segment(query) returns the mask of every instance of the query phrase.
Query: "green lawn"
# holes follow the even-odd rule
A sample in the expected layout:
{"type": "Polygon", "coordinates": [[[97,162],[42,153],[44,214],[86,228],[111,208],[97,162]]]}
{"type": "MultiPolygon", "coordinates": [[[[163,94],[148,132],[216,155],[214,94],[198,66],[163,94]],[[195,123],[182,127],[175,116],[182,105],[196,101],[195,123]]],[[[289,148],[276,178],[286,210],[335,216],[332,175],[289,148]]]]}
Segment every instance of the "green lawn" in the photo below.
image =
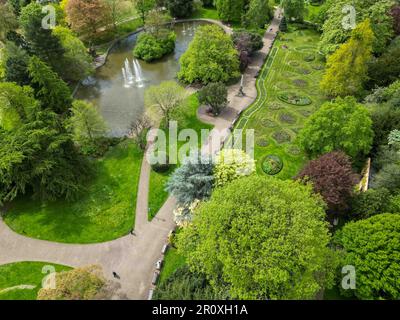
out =
{"type": "Polygon", "coordinates": [[[210,19],[219,20],[219,17],[216,9],[214,8],[201,8],[201,9],[196,11],[193,15],[192,18],[201,19],[210,19]]]}
{"type": "Polygon", "coordinates": [[[127,234],[134,225],[137,189],[143,153],[132,141],[127,140],[110,149],[103,158],[94,162],[96,177],[94,181],[89,184],[86,194],[74,202],[58,201],[49,203],[45,203],[25,197],[13,202],[9,212],[5,215],[5,221],[15,232],[31,237],[46,240],[70,243],[94,243],[112,240],[127,234]]]}
{"type": "Polygon", "coordinates": [[[182,256],[178,254],[177,249],[173,248],[169,248],[165,256],[165,257],[162,269],[160,275],[158,282],[161,283],[167,280],[176,270],[184,265],[185,265],[185,258],[182,256]]]}
{"type": "Polygon", "coordinates": [[[296,144],[296,135],[303,126],[305,121],[326,99],[319,89],[319,83],[323,75],[324,63],[322,57],[316,52],[320,34],[313,30],[296,30],[291,26],[289,32],[285,34],[281,33],[280,38],[276,41],[257,81],[258,95],[257,99],[242,115],[235,128],[255,129],[255,158],[257,162],[257,170],[258,174],[264,174],[261,167],[262,161],[266,155],[276,155],[280,157],[283,163],[283,170],[276,176],[282,179],[287,179],[296,175],[307,160],[296,144]],[[294,93],[311,99],[312,104],[304,106],[298,106],[281,101],[278,96],[286,93],[294,93]]]}
{"type": "Polygon", "coordinates": [[[47,274],[45,269],[42,273],[43,266],[54,266],[56,272],[57,272],[73,269],[69,267],[45,262],[19,262],[4,265],[0,265],[0,300],[36,300],[38,291],[41,287],[42,280],[47,274]],[[4,289],[15,287],[14,286],[27,285],[36,286],[32,289],[15,289],[5,292],[4,289]]]}
{"type": "MultiPolygon", "coordinates": [[[[189,97],[185,103],[174,112],[171,118],[178,122],[178,131],[184,129],[192,129],[196,131],[199,137],[198,146],[201,146],[200,135],[201,129],[206,129],[211,130],[213,126],[202,122],[197,117],[197,110],[199,106],[199,102],[195,93],[189,97]]],[[[173,166],[167,173],[158,173],[152,170],[151,169],[150,178],[149,203],[149,212],[148,216],[150,221],[155,216],[168,197],[168,193],[164,189],[167,181],[174,168],[173,166]]],[[[181,141],[178,144],[178,148],[187,142],[181,141]]],[[[166,130],[167,141],[168,139],[168,130],[166,130]]]]}

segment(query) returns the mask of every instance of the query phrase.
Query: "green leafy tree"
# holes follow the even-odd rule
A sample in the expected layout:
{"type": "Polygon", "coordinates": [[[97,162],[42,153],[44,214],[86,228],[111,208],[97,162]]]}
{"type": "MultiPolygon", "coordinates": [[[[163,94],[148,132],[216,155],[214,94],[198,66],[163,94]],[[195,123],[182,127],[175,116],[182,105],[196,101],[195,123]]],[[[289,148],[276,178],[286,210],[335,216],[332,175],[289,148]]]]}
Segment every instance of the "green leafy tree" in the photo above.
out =
{"type": "Polygon", "coordinates": [[[218,15],[221,20],[224,21],[238,22],[241,21],[242,15],[243,14],[245,1],[243,0],[215,0],[215,4],[217,9],[218,15]]]}
{"type": "Polygon", "coordinates": [[[201,200],[209,198],[211,194],[214,181],[214,177],[213,173],[214,165],[210,159],[203,157],[200,154],[189,158],[178,168],[174,172],[169,179],[166,186],[167,191],[176,198],[178,205],[183,206],[187,206],[194,202],[196,199],[201,200]]]}
{"type": "Polygon", "coordinates": [[[104,120],[94,105],[81,100],[75,100],[72,104],[71,112],[72,114],[68,121],[68,126],[73,132],[74,141],[82,145],[86,143],[95,144],[96,140],[97,139],[105,136],[107,132],[107,127],[104,120]]]}
{"type": "Polygon", "coordinates": [[[69,200],[73,199],[84,190],[84,184],[91,175],[92,171],[86,159],[82,157],[72,141],[71,136],[65,131],[60,122],[59,116],[49,110],[42,111],[39,107],[33,113],[33,118],[22,121],[20,125],[12,127],[8,130],[0,129],[0,175],[0,203],[12,201],[15,197],[28,193],[42,200],[50,201],[62,198],[69,200]]]}
{"type": "Polygon", "coordinates": [[[388,203],[390,198],[390,192],[385,188],[380,188],[376,189],[369,189],[365,192],[360,192],[352,199],[351,204],[351,211],[353,216],[357,219],[365,219],[377,214],[387,212],[388,203]]]}
{"type": "Polygon", "coordinates": [[[25,122],[29,122],[34,120],[34,115],[38,108],[38,103],[35,99],[33,89],[27,86],[22,87],[12,83],[4,82],[0,84],[0,128],[8,131],[16,129],[25,122]]]}
{"type": "Polygon", "coordinates": [[[374,134],[373,146],[372,150],[373,154],[376,154],[381,146],[387,144],[387,138],[391,131],[397,128],[400,128],[400,109],[392,107],[386,104],[382,104],[374,107],[372,111],[371,116],[373,122],[373,126],[372,126],[374,134]]]}
{"type": "Polygon", "coordinates": [[[255,29],[260,28],[264,28],[266,24],[270,21],[273,15],[273,12],[269,4],[269,0],[250,0],[249,7],[247,11],[243,16],[243,25],[247,28],[253,28],[255,29]]]}
{"type": "Polygon", "coordinates": [[[191,15],[194,9],[194,5],[193,0],[167,0],[167,7],[170,13],[173,17],[180,18],[185,18],[191,15]]]}
{"type": "Polygon", "coordinates": [[[176,34],[174,32],[170,32],[164,36],[157,37],[150,33],[143,33],[139,35],[137,42],[133,51],[133,55],[137,58],[149,62],[159,59],[166,55],[171,53],[174,51],[175,47],[176,34]]]}
{"type": "Polygon", "coordinates": [[[153,0],[134,0],[136,10],[139,12],[143,23],[144,25],[146,21],[146,17],[150,10],[151,11],[155,6],[155,1],[153,0]]]}
{"type": "Polygon", "coordinates": [[[214,115],[219,115],[222,110],[227,106],[228,102],[227,98],[228,94],[227,88],[224,83],[217,82],[219,83],[210,83],[208,84],[198,92],[198,97],[200,104],[204,104],[209,106],[214,115]]]}
{"type": "Polygon", "coordinates": [[[14,13],[14,12],[13,8],[11,4],[7,2],[1,3],[0,4],[0,17],[1,15],[0,24],[0,42],[4,42],[9,31],[10,31],[14,30],[18,28],[18,21],[14,13]]]}
{"type": "Polygon", "coordinates": [[[303,21],[306,10],[305,1],[303,0],[282,0],[281,5],[283,7],[285,16],[290,22],[290,20],[294,20],[303,21]]]}
{"type": "Polygon", "coordinates": [[[61,114],[67,112],[72,102],[72,98],[70,90],[65,82],[43,62],[38,57],[34,56],[30,60],[28,68],[30,77],[31,77],[32,86],[35,90],[35,96],[42,104],[42,108],[52,110],[57,113],[61,114]]]}
{"type": "Polygon", "coordinates": [[[351,38],[344,44],[341,45],[332,55],[328,57],[327,64],[327,70],[321,82],[321,88],[328,96],[335,97],[337,96],[358,95],[362,92],[364,83],[367,79],[368,68],[367,63],[372,59],[372,44],[374,36],[370,25],[370,21],[366,20],[358,25],[353,31],[351,38]]]}
{"type": "Polygon", "coordinates": [[[80,39],[75,36],[69,29],[65,27],[58,26],[53,29],[52,34],[57,37],[60,41],[65,51],[64,57],[60,63],[62,63],[64,67],[63,78],[67,80],[78,81],[85,78],[90,75],[93,71],[92,60],[88,53],[86,48],[80,39]]]}
{"type": "Polygon", "coordinates": [[[198,28],[193,40],[190,44],[188,50],[181,56],[180,61],[181,69],[178,75],[179,79],[187,83],[200,82],[206,84],[210,82],[226,82],[232,78],[239,77],[239,63],[238,54],[234,47],[232,39],[218,26],[214,25],[206,25],[198,28]]]}
{"type": "Polygon", "coordinates": [[[400,37],[397,37],[384,52],[380,57],[374,58],[368,65],[368,75],[370,79],[368,81],[368,87],[372,88],[376,86],[387,86],[399,79],[400,75],[400,64],[397,62],[400,61],[400,37]]]}
{"type": "Polygon", "coordinates": [[[324,219],[325,214],[322,200],[313,194],[310,186],[304,186],[296,182],[252,175],[253,176],[237,180],[221,188],[215,189],[210,200],[201,204],[196,210],[192,224],[182,230],[177,236],[178,252],[185,256],[191,271],[205,274],[216,292],[227,291],[231,299],[313,299],[322,288],[331,283],[332,273],[328,266],[333,264],[331,260],[333,256],[328,248],[330,237],[327,224],[324,219]]]}
{"type": "Polygon", "coordinates": [[[220,151],[215,159],[215,169],[214,167],[215,185],[218,186],[223,186],[239,178],[253,174],[255,171],[255,161],[247,154],[243,151],[239,149],[224,149],[220,151]]]}
{"type": "Polygon", "coordinates": [[[176,108],[182,104],[187,97],[187,94],[184,88],[182,87],[174,81],[166,81],[157,86],[152,86],[148,88],[145,92],[145,106],[150,116],[155,122],[163,120],[166,126],[169,127],[169,122],[171,118],[171,112],[176,108]]]}
{"type": "Polygon", "coordinates": [[[30,57],[26,51],[20,47],[15,44],[14,42],[8,41],[5,46],[4,53],[5,64],[4,73],[5,73],[4,80],[8,82],[14,82],[20,85],[26,85],[30,84],[30,80],[28,72],[28,65],[30,57]]]}
{"type": "Polygon", "coordinates": [[[400,237],[400,214],[379,214],[368,219],[355,222],[351,222],[344,226],[338,237],[345,252],[345,256],[344,263],[355,267],[356,273],[356,288],[354,292],[357,298],[362,299],[400,299],[400,283],[398,280],[400,276],[400,243],[398,240],[400,237]]]}
{"type": "Polygon", "coordinates": [[[369,19],[371,20],[371,26],[375,36],[374,39],[373,49],[375,53],[382,53],[385,49],[386,45],[393,36],[393,18],[390,14],[390,10],[395,2],[391,0],[355,0],[351,1],[347,0],[328,0],[325,6],[326,13],[322,20],[323,25],[322,29],[323,33],[319,47],[322,52],[326,54],[331,54],[343,43],[350,37],[352,31],[351,28],[343,28],[343,21],[350,22],[345,18],[349,17],[350,12],[343,13],[346,4],[355,7],[356,17],[356,23],[369,19]]]}
{"type": "Polygon", "coordinates": [[[287,20],[286,17],[283,17],[280,24],[279,29],[282,32],[287,32],[288,30],[287,20]]]}
{"type": "Polygon", "coordinates": [[[371,180],[371,186],[374,188],[386,188],[392,191],[397,191],[400,187],[400,152],[395,148],[387,146],[389,145],[384,145],[379,148],[379,151],[376,156],[372,164],[376,173],[372,175],[371,180]]]}
{"type": "Polygon", "coordinates": [[[63,68],[60,64],[60,60],[63,59],[64,50],[59,39],[53,35],[51,29],[46,29],[42,27],[42,20],[46,14],[42,12],[42,7],[39,3],[33,2],[21,9],[21,13],[19,20],[24,35],[33,53],[50,66],[61,76],[63,72],[63,68]]]}
{"type": "Polygon", "coordinates": [[[313,157],[329,152],[337,150],[341,150],[354,159],[359,156],[367,154],[370,151],[373,139],[372,121],[366,108],[362,105],[358,104],[355,98],[351,97],[347,97],[343,99],[341,98],[323,104],[307,121],[304,127],[300,132],[298,138],[300,144],[307,154],[313,157]]]}

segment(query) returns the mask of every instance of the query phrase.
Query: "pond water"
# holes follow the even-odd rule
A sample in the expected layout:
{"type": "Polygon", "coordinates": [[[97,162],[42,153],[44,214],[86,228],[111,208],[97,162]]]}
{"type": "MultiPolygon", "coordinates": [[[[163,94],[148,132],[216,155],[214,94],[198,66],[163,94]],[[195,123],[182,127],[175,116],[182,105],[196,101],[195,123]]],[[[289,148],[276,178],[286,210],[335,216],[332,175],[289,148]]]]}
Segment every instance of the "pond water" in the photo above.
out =
{"type": "Polygon", "coordinates": [[[113,47],[109,55],[105,65],[97,69],[89,84],[80,86],[75,94],[75,98],[89,101],[98,107],[106,122],[110,130],[110,135],[115,136],[122,136],[127,134],[131,123],[144,112],[144,92],[146,88],[151,85],[156,85],[164,81],[176,79],[176,75],[179,70],[179,59],[186,50],[190,42],[193,38],[195,30],[199,26],[207,22],[197,22],[178,23],[173,27],[177,35],[175,52],[155,62],[149,63],[142,61],[137,61],[136,66],[144,80],[138,84],[135,80],[128,86],[124,78],[129,77],[129,71],[135,76],[134,58],[132,52],[135,45],[138,34],[131,35],[113,47]],[[128,70],[126,70],[126,60],[128,63],[128,70]],[[121,69],[125,69],[124,73],[121,69]]]}

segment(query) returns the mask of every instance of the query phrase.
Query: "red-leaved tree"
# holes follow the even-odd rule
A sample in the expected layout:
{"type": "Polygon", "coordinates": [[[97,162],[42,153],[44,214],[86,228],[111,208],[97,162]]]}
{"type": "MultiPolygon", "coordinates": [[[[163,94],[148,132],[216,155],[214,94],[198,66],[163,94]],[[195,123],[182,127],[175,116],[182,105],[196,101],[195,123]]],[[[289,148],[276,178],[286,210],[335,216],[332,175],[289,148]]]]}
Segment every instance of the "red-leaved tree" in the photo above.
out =
{"type": "Polygon", "coordinates": [[[109,26],[112,22],[112,16],[108,6],[104,0],[69,0],[66,7],[67,19],[73,30],[79,34],[87,36],[91,39],[95,38],[100,28],[109,26]]]}
{"type": "Polygon", "coordinates": [[[393,17],[394,23],[394,30],[396,34],[396,35],[400,35],[400,6],[398,5],[396,6],[394,6],[391,10],[391,16],[393,17]]]}
{"type": "Polygon", "coordinates": [[[323,155],[316,159],[309,162],[296,178],[306,182],[312,182],[315,192],[321,195],[331,211],[336,212],[346,209],[349,198],[351,197],[354,186],[357,183],[358,177],[353,171],[350,158],[344,153],[340,151],[335,151],[323,155]]]}

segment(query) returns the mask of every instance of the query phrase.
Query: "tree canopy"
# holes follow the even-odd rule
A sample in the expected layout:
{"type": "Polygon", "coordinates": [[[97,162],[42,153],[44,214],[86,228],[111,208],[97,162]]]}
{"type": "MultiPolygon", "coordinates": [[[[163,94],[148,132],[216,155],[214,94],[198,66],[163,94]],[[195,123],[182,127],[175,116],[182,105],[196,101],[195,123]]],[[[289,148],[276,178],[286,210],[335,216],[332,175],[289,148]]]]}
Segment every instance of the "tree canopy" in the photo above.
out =
{"type": "Polygon", "coordinates": [[[302,170],[297,177],[297,178],[306,182],[310,181],[312,184],[315,192],[320,193],[330,209],[337,213],[347,208],[347,204],[353,193],[354,186],[358,182],[357,175],[353,172],[350,158],[342,152],[332,152],[323,155],[315,160],[310,161],[302,170]]]}
{"type": "Polygon", "coordinates": [[[298,138],[300,144],[305,151],[312,157],[336,150],[341,150],[354,159],[358,156],[367,154],[370,151],[373,139],[372,122],[368,110],[362,105],[357,103],[356,99],[352,97],[338,98],[330,102],[324,103],[307,121],[304,127],[300,132],[298,138]]]}
{"type": "Polygon", "coordinates": [[[193,223],[179,233],[177,243],[178,251],[185,256],[191,270],[205,274],[216,292],[223,290],[227,291],[232,299],[312,299],[331,279],[331,272],[327,267],[327,262],[332,256],[327,246],[330,238],[321,199],[313,194],[311,188],[289,180],[283,181],[273,178],[254,175],[236,180],[222,188],[215,189],[210,200],[200,204],[194,215],[193,223]]]}
{"type": "Polygon", "coordinates": [[[210,82],[226,82],[232,78],[239,77],[239,63],[238,54],[234,47],[232,39],[219,26],[213,25],[206,25],[198,28],[195,35],[186,52],[180,58],[181,69],[178,75],[179,79],[187,83],[200,82],[206,84],[210,82]]]}
{"type": "Polygon", "coordinates": [[[374,37],[369,19],[361,23],[353,30],[351,38],[345,43],[340,46],[327,60],[327,67],[326,72],[321,82],[321,89],[330,97],[342,96],[342,97],[350,95],[356,96],[363,92],[363,85],[368,78],[367,76],[368,68],[367,64],[372,58],[372,45],[374,37]]]}
{"type": "Polygon", "coordinates": [[[355,295],[360,299],[400,299],[400,283],[398,280],[400,276],[400,270],[399,266],[400,256],[400,214],[391,214],[387,213],[377,215],[365,220],[349,223],[344,226],[338,237],[346,255],[343,263],[355,266],[356,276],[356,284],[355,295]]]}

